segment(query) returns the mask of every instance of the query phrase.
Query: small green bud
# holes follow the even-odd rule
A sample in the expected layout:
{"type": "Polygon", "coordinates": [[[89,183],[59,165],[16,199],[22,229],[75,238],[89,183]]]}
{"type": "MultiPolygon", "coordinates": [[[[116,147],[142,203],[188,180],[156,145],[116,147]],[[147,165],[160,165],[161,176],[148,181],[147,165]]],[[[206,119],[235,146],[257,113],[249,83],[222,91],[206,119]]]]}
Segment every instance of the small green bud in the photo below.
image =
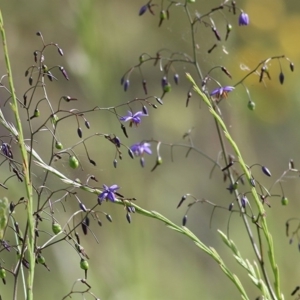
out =
{"type": "Polygon", "coordinates": [[[55,146],[56,149],[61,150],[63,149],[63,146],[61,142],[56,141],[55,146]]]}
{"type": "Polygon", "coordinates": [[[40,116],[40,112],[39,109],[35,109],[34,113],[34,117],[39,117],[40,116]]]}
{"type": "Polygon", "coordinates": [[[89,265],[87,260],[83,259],[81,259],[80,264],[81,269],[85,270],[85,271],[89,269],[89,265]]]}
{"type": "Polygon", "coordinates": [[[256,110],[255,109],[255,102],[251,101],[249,101],[248,104],[248,108],[252,111],[256,110]]]}
{"type": "Polygon", "coordinates": [[[75,169],[79,167],[79,162],[77,158],[73,155],[72,154],[69,158],[69,164],[71,168],[75,169]]]}
{"type": "Polygon", "coordinates": [[[57,125],[56,124],[59,119],[59,117],[55,114],[53,115],[52,116],[51,121],[53,125],[57,125]]]}
{"type": "Polygon", "coordinates": [[[52,230],[54,234],[57,234],[61,232],[62,230],[61,226],[59,226],[61,225],[55,222],[52,224],[52,230]]]}
{"type": "Polygon", "coordinates": [[[45,264],[45,258],[43,256],[39,255],[38,254],[37,261],[37,262],[41,264],[45,264]]]}
{"type": "Polygon", "coordinates": [[[172,84],[168,83],[164,85],[163,90],[166,94],[167,93],[171,91],[171,85],[172,84]]]}
{"type": "Polygon", "coordinates": [[[288,199],[288,198],[283,196],[281,200],[281,204],[284,206],[288,205],[289,200],[288,199]]]}

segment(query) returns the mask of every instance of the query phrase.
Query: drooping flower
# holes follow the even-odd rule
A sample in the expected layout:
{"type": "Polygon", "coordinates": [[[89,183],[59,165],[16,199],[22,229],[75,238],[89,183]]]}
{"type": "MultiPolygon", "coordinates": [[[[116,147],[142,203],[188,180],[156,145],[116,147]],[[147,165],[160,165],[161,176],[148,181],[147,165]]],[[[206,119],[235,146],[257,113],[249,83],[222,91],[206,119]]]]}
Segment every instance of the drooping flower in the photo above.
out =
{"type": "Polygon", "coordinates": [[[134,155],[140,157],[140,163],[143,168],[145,166],[144,153],[146,153],[150,155],[152,154],[152,152],[150,148],[151,144],[146,142],[140,142],[142,143],[137,143],[132,145],[130,148],[134,155]]]}
{"type": "Polygon", "coordinates": [[[103,185],[103,191],[99,194],[98,199],[99,204],[100,204],[105,200],[109,200],[113,202],[116,200],[115,192],[119,189],[119,186],[117,185],[113,185],[109,187],[104,184],[103,185]]]}
{"type": "Polygon", "coordinates": [[[249,25],[250,22],[248,14],[243,12],[244,11],[242,11],[239,17],[239,26],[245,26],[249,25]]]}
{"type": "Polygon", "coordinates": [[[226,98],[229,92],[233,91],[235,88],[231,86],[223,86],[225,87],[220,87],[213,90],[210,94],[210,96],[214,97],[215,99],[219,100],[223,98],[226,98]]]}
{"type": "Polygon", "coordinates": [[[139,111],[134,114],[130,111],[128,111],[128,115],[126,116],[120,117],[120,121],[124,121],[125,122],[129,121],[130,125],[131,128],[132,124],[135,124],[136,126],[141,123],[141,117],[143,116],[147,116],[147,114],[145,114],[141,111],[139,111]]]}
{"type": "Polygon", "coordinates": [[[152,153],[152,152],[150,148],[151,144],[146,142],[140,142],[142,143],[137,143],[132,145],[130,148],[132,152],[133,152],[135,156],[141,156],[145,153],[149,154],[150,156],[152,153]]]}

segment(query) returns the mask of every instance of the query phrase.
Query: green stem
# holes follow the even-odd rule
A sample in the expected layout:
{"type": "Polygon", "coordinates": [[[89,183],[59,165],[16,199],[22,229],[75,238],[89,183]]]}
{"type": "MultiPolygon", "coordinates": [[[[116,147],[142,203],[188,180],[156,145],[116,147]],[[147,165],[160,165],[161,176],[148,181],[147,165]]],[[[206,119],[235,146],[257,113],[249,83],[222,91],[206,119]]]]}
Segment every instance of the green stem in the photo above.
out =
{"type": "Polygon", "coordinates": [[[250,172],[242,157],[237,145],[236,144],[228,131],[226,126],[223,121],[214,109],[212,105],[207,97],[198,87],[191,76],[187,74],[188,79],[193,83],[194,89],[201,97],[204,101],[208,107],[210,112],[223,130],[225,136],[231,145],[238,159],[240,165],[250,185],[251,189],[251,193],[254,199],[258,209],[261,222],[261,226],[268,246],[268,255],[270,264],[273,272],[274,278],[274,283],[275,291],[277,299],[283,300],[282,295],[280,291],[280,283],[279,272],[278,267],[275,260],[275,256],[273,242],[272,237],[269,231],[267,226],[267,222],[265,216],[265,211],[263,205],[260,200],[256,190],[251,184],[252,177],[250,172]]]}
{"type": "Polygon", "coordinates": [[[1,34],[4,53],[5,62],[7,70],[8,80],[11,93],[12,102],[11,105],[15,118],[18,134],[16,138],[19,145],[23,163],[22,164],[22,169],[24,177],[24,182],[26,191],[27,201],[27,206],[28,232],[28,242],[27,246],[28,250],[29,268],[28,274],[27,289],[27,300],[33,300],[33,289],[34,273],[35,265],[34,242],[34,229],[33,206],[33,199],[31,177],[29,171],[28,160],[28,156],[25,145],[24,140],[22,125],[20,118],[17,99],[14,87],[11,67],[9,57],[7,45],[7,41],[5,32],[3,19],[1,9],[0,11],[0,28],[1,34]]]}

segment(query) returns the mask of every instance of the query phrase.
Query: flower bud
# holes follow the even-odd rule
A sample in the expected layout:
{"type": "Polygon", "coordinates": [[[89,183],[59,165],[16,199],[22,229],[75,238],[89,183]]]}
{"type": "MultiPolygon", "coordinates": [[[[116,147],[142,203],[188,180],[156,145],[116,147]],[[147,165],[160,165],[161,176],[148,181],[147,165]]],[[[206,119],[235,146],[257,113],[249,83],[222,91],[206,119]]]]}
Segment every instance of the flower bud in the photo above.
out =
{"type": "Polygon", "coordinates": [[[284,75],[281,71],[279,75],[279,80],[282,85],[284,82],[284,75]]]}
{"type": "Polygon", "coordinates": [[[287,206],[289,201],[287,197],[283,196],[281,199],[281,203],[283,206],[287,206]]]}
{"type": "Polygon", "coordinates": [[[250,100],[248,103],[248,108],[253,111],[254,109],[255,111],[255,102],[254,102],[250,100]]]}
{"type": "Polygon", "coordinates": [[[124,84],[124,91],[126,92],[128,90],[130,83],[131,82],[127,79],[124,84]]]}
{"type": "Polygon", "coordinates": [[[5,280],[6,276],[6,270],[4,268],[0,268],[0,277],[5,285],[6,283],[6,278],[5,280]]]}
{"type": "Polygon", "coordinates": [[[263,166],[262,167],[262,172],[269,177],[271,177],[271,173],[268,169],[267,167],[263,166]]]}
{"type": "Polygon", "coordinates": [[[61,225],[56,222],[55,221],[52,225],[52,230],[55,235],[61,232],[62,230],[61,225]]]}
{"type": "Polygon", "coordinates": [[[77,133],[80,139],[81,137],[82,139],[82,129],[79,127],[78,126],[77,133]]]}
{"type": "Polygon", "coordinates": [[[59,150],[62,150],[63,148],[63,144],[60,142],[56,141],[55,144],[55,148],[59,150]]]}
{"type": "Polygon", "coordinates": [[[60,66],[59,69],[67,81],[68,80],[69,80],[68,74],[67,73],[65,69],[63,68],[65,67],[60,66]]]}
{"type": "Polygon", "coordinates": [[[293,73],[294,69],[294,63],[290,62],[290,69],[293,73]]]}
{"type": "Polygon", "coordinates": [[[140,8],[139,15],[140,16],[141,16],[147,11],[148,7],[148,5],[144,5],[140,8]]]}
{"type": "Polygon", "coordinates": [[[187,215],[184,215],[184,216],[182,220],[182,226],[186,226],[187,220],[187,215]]]}
{"type": "Polygon", "coordinates": [[[131,217],[130,213],[127,212],[126,217],[127,220],[130,225],[131,222],[131,217]]]}
{"type": "Polygon", "coordinates": [[[83,259],[81,259],[80,264],[80,268],[86,271],[87,270],[89,269],[89,265],[87,260],[83,259]]]}
{"type": "Polygon", "coordinates": [[[79,162],[77,158],[73,155],[72,154],[69,158],[69,166],[74,169],[78,168],[79,166],[79,162]]]}
{"type": "Polygon", "coordinates": [[[176,74],[174,74],[174,81],[177,86],[179,83],[179,76],[176,72],[176,74]]]}

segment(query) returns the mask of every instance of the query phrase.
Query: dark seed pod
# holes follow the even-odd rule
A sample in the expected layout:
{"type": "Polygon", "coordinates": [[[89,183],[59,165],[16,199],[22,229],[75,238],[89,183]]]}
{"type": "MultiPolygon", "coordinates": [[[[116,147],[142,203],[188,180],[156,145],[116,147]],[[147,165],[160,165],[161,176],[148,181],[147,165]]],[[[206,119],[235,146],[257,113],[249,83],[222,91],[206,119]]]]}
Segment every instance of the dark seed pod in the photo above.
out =
{"type": "Polygon", "coordinates": [[[228,211],[232,211],[234,205],[233,201],[232,204],[231,202],[228,209],[230,210],[228,211]]]}
{"type": "Polygon", "coordinates": [[[82,211],[87,212],[87,210],[84,204],[80,202],[79,206],[82,211]]]}
{"type": "Polygon", "coordinates": [[[15,206],[15,204],[13,202],[10,202],[9,210],[11,214],[14,210],[15,206]]]}
{"type": "Polygon", "coordinates": [[[121,85],[123,85],[125,80],[125,77],[123,76],[120,81],[121,85]]]}
{"type": "Polygon", "coordinates": [[[127,135],[126,127],[122,124],[121,123],[121,128],[123,132],[126,137],[127,139],[128,137],[128,133],[127,135]]]}
{"type": "Polygon", "coordinates": [[[69,80],[68,74],[67,73],[65,69],[63,68],[65,67],[60,66],[59,69],[67,81],[68,80],[69,80]]]}
{"type": "Polygon", "coordinates": [[[176,72],[176,74],[174,74],[174,81],[177,86],[179,83],[179,76],[176,72]]]}
{"type": "Polygon", "coordinates": [[[85,125],[87,129],[90,129],[90,124],[86,119],[85,121],[85,125]]]}
{"type": "Polygon", "coordinates": [[[141,16],[147,11],[148,7],[148,5],[144,5],[140,8],[139,15],[140,16],[141,16]]]}
{"type": "Polygon", "coordinates": [[[126,216],[126,218],[129,224],[131,223],[131,217],[130,213],[127,213],[126,216]]]}
{"type": "Polygon", "coordinates": [[[62,49],[58,47],[57,49],[59,54],[59,55],[63,56],[64,54],[62,49]]]}
{"type": "Polygon", "coordinates": [[[25,77],[27,77],[29,73],[29,71],[27,69],[25,72],[25,77]]]}
{"type": "Polygon", "coordinates": [[[135,213],[135,207],[133,205],[131,208],[132,213],[135,213]]]}
{"type": "Polygon", "coordinates": [[[186,199],[187,197],[187,195],[183,195],[178,205],[177,206],[178,209],[186,199]]]}
{"type": "Polygon", "coordinates": [[[146,115],[148,115],[148,110],[146,106],[144,105],[142,108],[143,113],[146,115]]]}
{"type": "Polygon", "coordinates": [[[245,209],[248,202],[248,200],[246,196],[243,196],[241,199],[241,204],[244,209],[245,209]]]}
{"type": "Polygon", "coordinates": [[[34,59],[35,63],[37,63],[37,59],[38,53],[37,51],[34,51],[33,55],[34,53],[34,59]]]}
{"type": "Polygon", "coordinates": [[[134,153],[133,152],[129,147],[128,152],[129,156],[133,159],[134,159],[134,153]]]}
{"type": "Polygon", "coordinates": [[[212,31],[214,32],[215,36],[219,42],[220,40],[221,42],[221,38],[216,28],[214,27],[212,27],[212,31]]]}
{"type": "Polygon", "coordinates": [[[82,139],[82,129],[79,127],[78,126],[77,133],[80,139],[81,137],[82,139]]]}
{"type": "Polygon", "coordinates": [[[145,162],[144,157],[140,157],[140,163],[141,167],[144,167],[145,166],[145,162]]]}
{"type": "MultiPolygon", "coordinates": [[[[297,286],[293,291],[291,294],[293,296],[299,291],[300,287],[300,286],[297,286]]],[[[300,249],[299,248],[299,250],[300,250],[300,249]]]]}
{"type": "Polygon", "coordinates": [[[93,165],[96,166],[96,162],[94,160],[90,159],[89,158],[89,162],[93,165]]]}
{"type": "Polygon", "coordinates": [[[131,206],[126,206],[126,209],[129,214],[130,212],[131,214],[132,210],[131,206]]]}
{"type": "Polygon", "coordinates": [[[255,179],[253,178],[251,178],[250,181],[251,186],[255,187],[256,185],[255,179]]]}
{"type": "Polygon", "coordinates": [[[158,108],[157,105],[153,104],[152,103],[152,107],[156,109],[158,108]]]}
{"type": "Polygon", "coordinates": [[[117,168],[117,161],[118,160],[114,159],[113,164],[114,168],[117,168]]]}
{"type": "Polygon", "coordinates": [[[294,63],[290,62],[290,69],[293,73],[294,69],[294,63]]]}
{"type": "Polygon", "coordinates": [[[262,167],[262,172],[269,177],[271,177],[271,173],[268,169],[267,167],[263,166],[262,167]]]}
{"type": "Polygon", "coordinates": [[[148,94],[147,89],[147,84],[146,80],[143,80],[142,84],[143,86],[144,91],[146,95],[148,94]]]}
{"type": "Polygon", "coordinates": [[[284,75],[281,71],[279,75],[279,80],[282,85],[284,82],[284,75]]]}
{"type": "Polygon", "coordinates": [[[121,143],[119,138],[118,137],[114,137],[112,140],[112,141],[119,149],[121,147],[121,143]]]}
{"type": "Polygon", "coordinates": [[[102,226],[102,223],[100,219],[99,218],[97,222],[99,226],[102,226]]]}
{"type": "Polygon", "coordinates": [[[37,32],[36,33],[37,36],[42,36],[41,32],[39,31],[37,32]]]}
{"type": "Polygon", "coordinates": [[[124,84],[124,91],[126,92],[128,90],[130,83],[131,82],[127,79],[124,84]]]}
{"type": "Polygon", "coordinates": [[[231,75],[226,68],[222,66],[221,69],[231,80],[232,77],[231,75]]]}
{"type": "Polygon", "coordinates": [[[53,76],[51,72],[49,71],[48,70],[47,75],[48,79],[52,82],[53,80],[53,76]]]}
{"type": "Polygon", "coordinates": [[[186,226],[187,220],[187,215],[185,215],[182,220],[182,226],[186,226]]]}
{"type": "Polygon", "coordinates": [[[161,105],[163,105],[163,102],[160,98],[156,97],[155,96],[156,101],[161,105]]]}
{"type": "Polygon", "coordinates": [[[112,222],[112,217],[108,214],[106,214],[106,217],[108,221],[112,222]]]}
{"type": "Polygon", "coordinates": [[[33,79],[31,75],[29,78],[29,84],[32,85],[33,83],[33,79]]]}
{"type": "Polygon", "coordinates": [[[217,44],[214,44],[207,52],[210,54],[217,46],[217,44]]]}

